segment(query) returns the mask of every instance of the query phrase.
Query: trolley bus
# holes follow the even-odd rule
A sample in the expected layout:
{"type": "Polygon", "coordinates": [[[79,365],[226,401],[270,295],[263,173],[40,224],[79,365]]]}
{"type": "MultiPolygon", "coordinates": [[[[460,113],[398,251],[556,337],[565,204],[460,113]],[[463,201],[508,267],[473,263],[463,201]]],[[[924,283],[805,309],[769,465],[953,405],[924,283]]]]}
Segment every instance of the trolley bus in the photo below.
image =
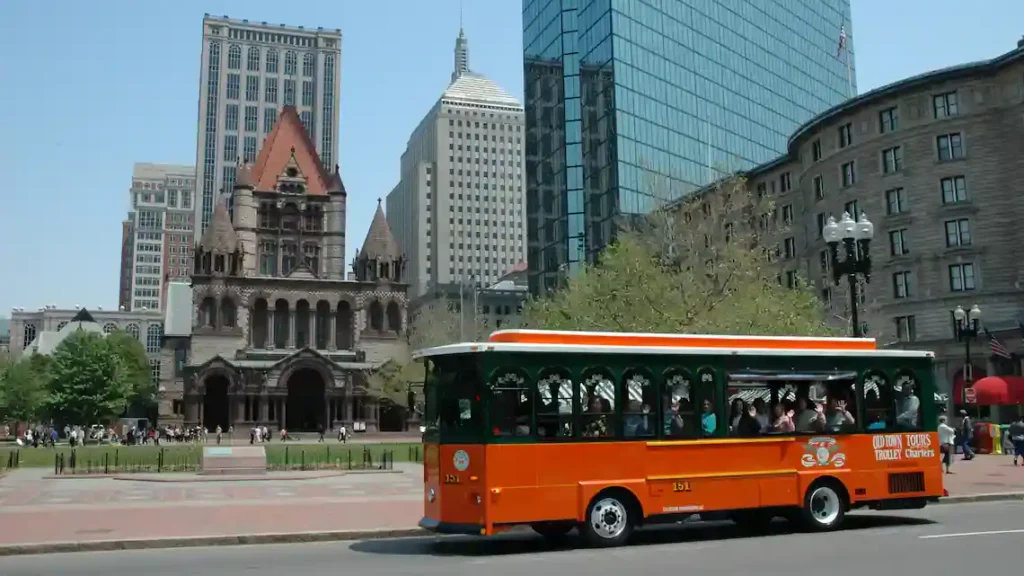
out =
{"type": "Polygon", "coordinates": [[[678,521],[692,516],[730,518],[742,525],[760,529],[779,516],[817,532],[837,529],[851,508],[918,509],[944,495],[938,442],[932,352],[876,349],[874,339],[636,334],[512,330],[494,332],[487,342],[453,344],[415,352],[425,362],[424,513],[420,526],[439,533],[492,535],[526,524],[545,537],[557,538],[576,528],[592,546],[622,545],[634,529],[644,524],[678,521]]]}

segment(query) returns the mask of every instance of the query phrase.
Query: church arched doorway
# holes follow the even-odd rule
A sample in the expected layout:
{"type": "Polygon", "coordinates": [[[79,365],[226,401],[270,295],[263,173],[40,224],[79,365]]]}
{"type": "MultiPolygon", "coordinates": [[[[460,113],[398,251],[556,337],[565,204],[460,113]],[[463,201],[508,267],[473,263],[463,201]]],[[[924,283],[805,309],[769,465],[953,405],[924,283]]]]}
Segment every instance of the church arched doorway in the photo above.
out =
{"type": "Polygon", "coordinates": [[[290,431],[316,431],[327,426],[325,397],[326,383],[321,373],[313,368],[300,368],[290,375],[287,381],[286,429],[290,431]]]}
{"type": "Polygon", "coordinates": [[[205,392],[203,402],[203,427],[213,433],[218,425],[226,432],[230,424],[229,398],[228,393],[230,382],[225,375],[215,374],[205,378],[205,392]]]}

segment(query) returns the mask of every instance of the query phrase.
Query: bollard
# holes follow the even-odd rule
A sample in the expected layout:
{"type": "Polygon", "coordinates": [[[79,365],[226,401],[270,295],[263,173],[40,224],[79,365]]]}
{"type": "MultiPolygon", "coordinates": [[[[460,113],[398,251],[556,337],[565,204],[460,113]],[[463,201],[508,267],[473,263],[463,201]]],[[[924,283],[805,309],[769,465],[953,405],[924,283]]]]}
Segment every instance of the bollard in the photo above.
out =
{"type": "Polygon", "coordinates": [[[59,472],[59,454],[55,454],[54,473],[56,476],[59,472]]]}
{"type": "Polygon", "coordinates": [[[285,450],[285,469],[288,469],[290,464],[289,457],[289,449],[286,445],[285,450]]]}
{"type": "Polygon", "coordinates": [[[348,470],[352,470],[352,458],[351,451],[349,448],[347,451],[346,449],[347,455],[347,466],[348,470]]]}
{"type": "Polygon", "coordinates": [[[119,449],[116,448],[115,451],[115,463],[114,465],[116,470],[118,468],[119,454],[119,449]]]}
{"type": "Polygon", "coordinates": [[[61,452],[60,457],[60,474],[64,474],[65,464],[65,454],[61,452]]]}
{"type": "Polygon", "coordinates": [[[305,451],[301,449],[300,458],[300,469],[305,472],[305,451]]]}
{"type": "Polygon", "coordinates": [[[109,453],[104,453],[104,474],[109,474],[109,453]]]}

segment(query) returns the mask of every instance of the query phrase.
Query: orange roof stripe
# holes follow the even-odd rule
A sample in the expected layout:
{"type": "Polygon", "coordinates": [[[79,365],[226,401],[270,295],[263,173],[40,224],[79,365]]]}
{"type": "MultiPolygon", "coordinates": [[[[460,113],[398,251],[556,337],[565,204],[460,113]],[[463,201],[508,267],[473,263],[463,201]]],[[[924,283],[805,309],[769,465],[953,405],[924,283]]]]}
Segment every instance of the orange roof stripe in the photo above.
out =
{"type": "Polygon", "coordinates": [[[623,333],[556,331],[533,330],[505,330],[492,333],[488,341],[498,343],[549,344],[566,344],[590,346],[615,346],[658,347],[771,349],[784,350],[876,350],[876,341],[872,338],[781,337],[759,336],[730,336],[714,335],[623,333]]]}

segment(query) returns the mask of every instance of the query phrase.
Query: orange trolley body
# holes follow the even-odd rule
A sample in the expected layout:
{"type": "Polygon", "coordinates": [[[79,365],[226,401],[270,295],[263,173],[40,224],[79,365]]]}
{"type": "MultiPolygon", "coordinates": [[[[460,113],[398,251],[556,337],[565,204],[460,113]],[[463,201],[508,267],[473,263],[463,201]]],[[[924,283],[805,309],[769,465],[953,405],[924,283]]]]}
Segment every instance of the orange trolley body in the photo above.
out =
{"type": "Polygon", "coordinates": [[[747,337],[514,331],[495,332],[488,342],[451,345],[415,353],[427,362],[427,430],[425,438],[423,527],[437,532],[490,535],[524,523],[547,536],[558,536],[576,526],[593,544],[614,545],[624,541],[635,526],[694,515],[762,524],[777,516],[800,521],[819,531],[839,527],[847,510],[860,507],[882,509],[919,508],[943,495],[930,352],[877,350],[872,339],[747,337]],[[754,396],[785,404],[797,394],[813,395],[814,385],[846,397],[856,406],[847,409],[856,423],[820,427],[806,433],[762,433],[750,438],[731,436],[727,400],[754,396]],[[563,410],[563,424],[546,424],[544,389],[555,370],[564,376],[573,395],[572,411],[563,410]],[[582,400],[603,394],[614,407],[601,422],[610,422],[597,437],[587,437],[588,414],[582,400]],[[669,434],[677,405],[700,402],[709,409],[701,415],[687,413],[678,420],[700,420],[702,426],[669,434]],[[504,426],[509,397],[518,402],[519,424],[504,426]],[[656,421],[636,435],[628,422],[656,421]],[[906,414],[918,398],[915,420],[906,414]],[[542,431],[560,425],[558,437],[542,431]],[[642,402],[647,411],[631,413],[642,402]]]}

